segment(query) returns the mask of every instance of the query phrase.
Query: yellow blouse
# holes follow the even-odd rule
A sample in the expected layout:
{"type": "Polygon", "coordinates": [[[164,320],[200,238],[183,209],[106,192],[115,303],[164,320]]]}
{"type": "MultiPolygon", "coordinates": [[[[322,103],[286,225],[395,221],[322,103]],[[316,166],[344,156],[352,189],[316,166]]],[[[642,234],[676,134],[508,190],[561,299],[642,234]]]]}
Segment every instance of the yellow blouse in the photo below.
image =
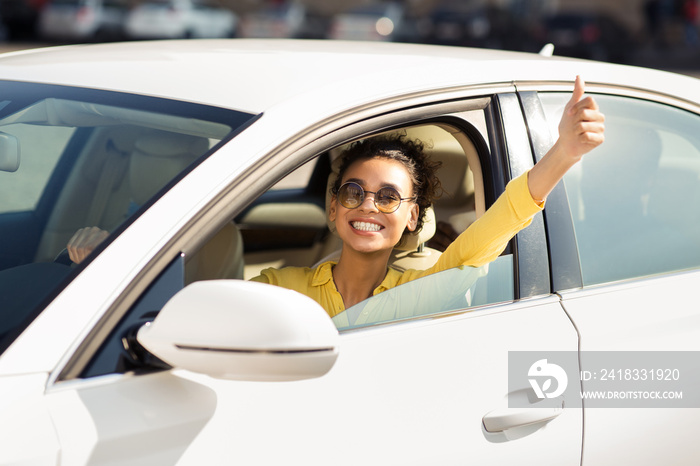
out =
{"type": "MultiPolygon", "coordinates": [[[[507,246],[509,240],[519,231],[529,225],[534,215],[543,209],[544,203],[538,204],[532,199],[527,183],[527,172],[508,184],[505,191],[485,213],[462,233],[458,237],[442,254],[434,266],[425,270],[408,270],[401,272],[389,267],[383,282],[373,291],[374,295],[415,279],[462,265],[478,267],[495,260],[507,246]]],[[[332,268],[336,262],[330,261],[321,264],[315,268],[302,267],[268,268],[263,270],[260,275],[250,280],[281,286],[303,293],[316,301],[333,317],[345,309],[342,297],[336,288],[332,275],[332,268]]]]}

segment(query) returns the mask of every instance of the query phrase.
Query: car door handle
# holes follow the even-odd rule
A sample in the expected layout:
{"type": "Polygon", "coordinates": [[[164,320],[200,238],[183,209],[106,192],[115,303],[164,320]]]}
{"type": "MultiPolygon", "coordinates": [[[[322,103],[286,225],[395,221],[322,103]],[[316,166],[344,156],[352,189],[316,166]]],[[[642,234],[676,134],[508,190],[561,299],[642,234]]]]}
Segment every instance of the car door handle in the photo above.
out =
{"type": "Polygon", "coordinates": [[[551,400],[546,400],[546,407],[538,407],[535,403],[532,407],[512,408],[499,408],[488,413],[482,419],[485,430],[492,433],[502,432],[509,429],[547,422],[559,416],[563,411],[563,399],[558,399],[554,407],[551,400]]]}

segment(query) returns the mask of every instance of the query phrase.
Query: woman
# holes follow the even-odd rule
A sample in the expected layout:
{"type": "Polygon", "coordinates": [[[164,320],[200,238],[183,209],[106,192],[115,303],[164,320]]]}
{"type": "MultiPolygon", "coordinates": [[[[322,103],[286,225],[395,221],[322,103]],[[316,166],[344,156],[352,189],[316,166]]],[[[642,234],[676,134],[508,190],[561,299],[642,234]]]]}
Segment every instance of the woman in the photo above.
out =
{"type": "Polygon", "coordinates": [[[399,138],[370,140],[353,145],[344,156],[344,161],[333,189],[329,217],[342,241],[342,251],[337,263],[330,261],[313,268],[292,267],[265,270],[252,280],[273,284],[296,290],[313,298],[333,317],[345,309],[383,291],[423,276],[462,265],[480,266],[496,259],[515,234],[530,223],[533,216],[543,208],[545,198],[564,175],[585,154],[604,141],[604,117],[591,97],[584,98],[584,82],[577,77],[572,97],[566,107],[559,126],[559,138],[545,156],[528,172],[508,184],[506,191],[487,212],[464,232],[448,247],[434,266],[424,271],[410,270],[401,273],[387,266],[391,253],[405,233],[420,228],[425,210],[431,203],[439,184],[435,176],[435,167],[423,154],[421,144],[399,138]]]}

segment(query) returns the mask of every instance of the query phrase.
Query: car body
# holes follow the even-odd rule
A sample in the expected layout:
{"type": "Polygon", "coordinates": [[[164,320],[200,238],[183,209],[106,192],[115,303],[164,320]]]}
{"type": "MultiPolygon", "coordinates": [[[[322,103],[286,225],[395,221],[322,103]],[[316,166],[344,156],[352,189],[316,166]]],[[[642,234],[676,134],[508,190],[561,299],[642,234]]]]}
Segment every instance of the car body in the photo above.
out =
{"type": "Polygon", "coordinates": [[[45,5],[40,14],[38,24],[38,33],[42,39],[53,41],[100,41],[119,40],[124,38],[123,25],[128,9],[128,3],[124,0],[52,0],[45,5]]]}
{"type": "Polygon", "coordinates": [[[165,39],[188,38],[219,38],[232,37],[236,34],[237,17],[230,9],[222,8],[215,3],[204,0],[149,0],[140,3],[129,11],[125,24],[125,31],[128,38],[135,39],[165,39]]]}
{"type": "MultiPolygon", "coordinates": [[[[647,354],[670,355],[692,385],[700,343],[696,290],[700,284],[699,200],[700,190],[700,83],[693,78],[641,68],[501,51],[384,43],[231,39],[139,42],[65,47],[12,53],[0,57],[0,200],[0,351],[0,462],[12,464],[456,464],[695,464],[700,453],[693,431],[699,416],[691,384],[684,405],[598,407],[552,397],[553,405],[541,405],[509,361],[510,355],[550,352],[573,355],[572,389],[589,387],[595,368],[586,355],[647,354]],[[460,231],[483,214],[513,178],[527,171],[553,144],[558,120],[579,73],[606,114],[606,142],[585,157],[548,198],[545,211],[514,238],[499,259],[483,268],[456,268],[382,292],[331,319],[316,303],[293,291],[245,280],[269,266],[311,266],[338,249],[326,221],[327,186],[338,151],[354,140],[396,130],[428,142],[431,155],[445,163],[439,174],[447,194],[433,205],[435,217],[460,231]],[[111,235],[80,265],[61,265],[61,251],[78,227],[106,228],[111,235]],[[510,406],[511,395],[525,406],[510,406]]],[[[433,248],[400,252],[392,267],[420,267],[440,253],[433,248]]]]}

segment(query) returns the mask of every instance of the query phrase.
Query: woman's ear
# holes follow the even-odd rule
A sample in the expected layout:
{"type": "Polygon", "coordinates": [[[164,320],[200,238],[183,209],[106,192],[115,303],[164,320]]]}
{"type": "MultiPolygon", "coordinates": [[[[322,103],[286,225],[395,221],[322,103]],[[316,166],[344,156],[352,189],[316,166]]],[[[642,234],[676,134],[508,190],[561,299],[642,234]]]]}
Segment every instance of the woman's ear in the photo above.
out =
{"type": "Polygon", "coordinates": [[[328,217],[330,222],[335,222],[336,216],[337,205],[336,198],[334,195],[329,202],[329,206],[328,217]]]}
{"type": "Polygon", "coordinates": [[[420,210],[418,205],[414,203],[415,204],[412,204],[410,212],[410,216],[408,220],[407,227],[409,231],[415,231],[418,222],[420,210]]]}

